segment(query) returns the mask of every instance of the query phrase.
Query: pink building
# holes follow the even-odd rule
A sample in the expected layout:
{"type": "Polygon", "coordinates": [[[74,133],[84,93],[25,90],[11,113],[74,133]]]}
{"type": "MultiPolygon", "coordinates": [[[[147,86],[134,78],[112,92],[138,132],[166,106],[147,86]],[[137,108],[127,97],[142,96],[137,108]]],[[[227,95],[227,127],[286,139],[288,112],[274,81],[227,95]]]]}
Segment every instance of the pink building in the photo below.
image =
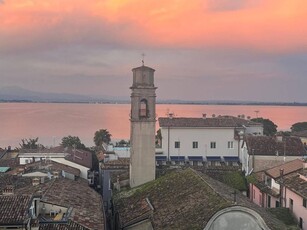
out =
{"type": "Polygon", "coordinates": [[[265,208],[286,207],[290,209],[294,216],[296,218],[301,229],[307,230],[307,163],[298,159],[293,161],[284,163],[284,164],[253,174],[256,180],[249,185],[250,193],[250,200],[254,203],[265,208]]]}

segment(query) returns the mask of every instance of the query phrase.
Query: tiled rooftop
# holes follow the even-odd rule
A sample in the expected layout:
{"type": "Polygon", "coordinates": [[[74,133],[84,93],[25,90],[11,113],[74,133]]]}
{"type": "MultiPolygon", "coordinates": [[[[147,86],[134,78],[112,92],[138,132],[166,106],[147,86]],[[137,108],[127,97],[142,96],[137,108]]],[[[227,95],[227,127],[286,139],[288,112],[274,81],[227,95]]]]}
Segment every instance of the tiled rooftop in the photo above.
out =
{"type": "Polygon", "coordinates": [[[89,187],[87,180],[80,178],[77,180],[73,180],[62,178],[48,180],[41,184],[34,186],[32,184],[32,180],[29,178],[4,174],[0,176],[0,191],[10,185],[14,185],[14,195],[29,195],[27,196],[37,195],[42,196],[41,200],[45,202],[66,207],[72,207],[72,212],[69,218],[70,223],[69,228],[65,228],[69,225],[62,225],[56,228],[48,226],[44,229],[95,229],[104,229],[104,222],[102,198],[96,191],[89,187]],[[74,228],[70,226],[82,226],[85,228],[74,228]]]}
{"type": "Polygon", "coordinates": [[[55,179],[52,185],[44,194],[42,200],[47,202],[65,206],[68,207],[73,207],[72,213],[69,219],[72,221],[77,223],[90,229],[104,229],[104,220],[102,210],[103,206],[101,196],[95,191],[88,186],[88,182],[81,178],[76,181],[71,180],[62,178],[62,179],[55,179]]]}
{"type": "Polygon", "coordinates": [[[293,173],[287,176],[285,176],[284,180],[284,184],[291,190],[301,196],[307,199],[307,180],[300,178],[300,174],[302,174],[306,175],[307,173],[307,169],[304,169],[304,172],[303,170],[299,173],[293,173]]]}
{"type": "Polygon", "coordinates": [[[0,194],[0,225],[21,224],[25,222],[29,217],[28,213],[29,209],[30,208],[31,196],[21,195],[13,195],[1,196],[0,194]]]}
{"type": "Polygon", "coordinates": [[[7,174],[0,174],[0,195],[2,194],[2,190],[7,186],[13,186],[15,190],[16,189],[20,189],[26,187],[27,187],[32,184],[32,182],[30,178],[21,177],[19,176],[15,176],[7,174]]]}
{"type": "Polygon", "coordinates": [[[302,130],[304,131],[295,132],[291,135],[299,137],[307,138],[307,130],[302,130]]]}
{"type": "Polygon", "coordinates": [[[302,156],[307,152],[304,148],[303,144],[299,138],[297,137],[282,137],[282,141],[277,141],[279,140],[275,137],[267,136],[253,136],[249,135],[245,137],[249,154],[261,155],[276,156],[276,155],[283,156],[284,154],[287,156],[302,156]]]}
{"type": "Polygon", "coordinates": [[[244,119],[231,116],[217,116],[219,117],[211,118],[191,118],[175,117],[171,118],[167,117],[161,117],[158,119],[160,127],[239,127],[244,125],[245,126],[261,126],[261,124],[247,120],[244,119]]]}
{"type": "Polygon", "coordinates": [[[25,168],[25,173],[26,173],[39,170],[46,171],[61,171],[63,170],[68,173],[72,174],[76,176],[80,176],[80,169],[75,168],[67,165],[56,162],[51,160],[52,161],[46,161],[34,162],[26,165],[25,168]]]}
{"type": "Polygon", "coordinates": [[[42,224],[39,226],[39,230],[87,230],[89,229],[85,227],[80,225],[77,223],[69,220],[67,224],[42,224]]]}
{"type": "Polygon", "coordinates": [[[280,177],[280,172],[281,168],[283,171],[283,175],[287,175],[296,171],[303,169],[303,161],[299,159],[296,159],[296,160],[284,163],[284,164],[271,168],[265,171],[265,173],[272,177],[272,178],[277,179],[280,177]]]}
{"type": "MultiPolygon", "coordinates": [[[[133,218],[136,219],[145,214],[148,214],[149,209],[144,203],[144,199],[148,199],[154,210],[152,215],[149,219],[151,220],[154,229],[203,229],[214,214],[218,211],[233,205],[233,198],[232,189],[225,185],[191,169],[174,171],[146,184],[128,191],[123,191],[115,196],[115,206],[119,213],[121,223],[122,227],[131,223],[133,218]]],[[[285,229],[285,227],[281,222],[277,220],[264,210],[250,202],[247,198],[242,195],[238,194],[237,199],[238,204],[252,209],[260,214],[271,229],[285,229]]]]}
{"type": "Polygon", "coordinates": [[[25,150],[23,149],[19,152],[21,153],[20,155],[24,154],[33,153],[50,154],[62,154],[62,152],[65,156],[65,159],[89,168],[92,168],[92,153],[88,151],[84,150],[69,148],[61,146],[58,146],[53,148],[47,149],[31,149],[25,150]]]}
{"type": "Polygon", "coordinates": [[[92,153],[88,151],[82,150],[78,150],[76,149],[75,151],[71,149],[69,149],[66,151],[70,154],[65,157],[65,159],[66,159],[73,162],[81,165],[86,167],[90,169],[92,168],[92,153]]]}
{"type": "Polygon", "coordinates": [[[116,160],[109,161],[107,162],[102,164],[102,168],[105,169],[110,169],[114,168],[112,169],[119,168],[129,168],[130,160],[130,158],[119,158],[116,160]]]}

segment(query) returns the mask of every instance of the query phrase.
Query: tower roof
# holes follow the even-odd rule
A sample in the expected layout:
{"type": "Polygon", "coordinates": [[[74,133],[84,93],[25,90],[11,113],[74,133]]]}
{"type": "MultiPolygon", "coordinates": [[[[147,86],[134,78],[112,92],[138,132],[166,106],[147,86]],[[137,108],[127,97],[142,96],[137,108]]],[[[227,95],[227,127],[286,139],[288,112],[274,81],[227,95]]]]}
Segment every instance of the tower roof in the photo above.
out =
{"type": "Polygon", "coordinates": [[[141,70],[147,70],[145,69],[149,70],[154,71],[156,70],[147,66],[143,66],[145,65],[138,67],[132,69],[132,71],[140,69],[141,70]]]}

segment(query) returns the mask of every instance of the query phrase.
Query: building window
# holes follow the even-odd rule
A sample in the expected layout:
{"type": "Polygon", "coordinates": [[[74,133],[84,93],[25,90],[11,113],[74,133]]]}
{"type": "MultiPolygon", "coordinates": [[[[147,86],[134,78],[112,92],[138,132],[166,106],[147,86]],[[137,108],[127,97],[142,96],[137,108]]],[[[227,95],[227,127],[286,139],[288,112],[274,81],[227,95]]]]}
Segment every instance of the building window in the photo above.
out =
{"type": "Polygon", "coordinates": [[[271,196],[268,196],[267,207],[270,208],[271,206],[271,196]]]}
{"type": "Polygon", "coordinates": [[[307,199],[303,199],[303,207],[307,208],[307,199]]]}
{"type": "Polygon", "coordinates": [[[216,142],[210,142],[210,147],[211,149],[215,149],[216,147],[216,142]]]}
{"type": "Polygon", "coordinates": [[[180,148],[180,142],[179,141],[175,141],[175,148],[180,148]]]}
{"type": "Polygon", "coordinates": [[[293,210],[293,199],[289,198],[289,207],[292,212],[293,210]]]}
{"type": "Polygon", "coordinates": [[[142,117],[147,117],[148,115],[147,105],[147,101],[146,99],[142,99],[140,102],[139,116],[142,117]]]}
{"type": "Polygon", "coordinates": [[[234,145],[233,141],[228,141],[228,149],[233,149],[234,147],[234,145]]]}
{"type": "Polygon", "coordinates": [[[275,206],[277,209],[280,205],[280,202],[276,200],[275,202],[275,206]]]}
{"type": "Polygon", "coordinates": [[[253,189],[253,199],[255,199],[255,189],[253,189]]]}
{"type": "Polygon", "coordinates": [[[195,140],[192,144],[193,149],[198,148],[198,142],[196,141],[195,140]]]}
{"type": "Polygon", "coordinates": [[[303,220],[300,216],[299,218],[299,225],[300,229],[303,229],[303,220]]]}
{"type": "Polygon", "coordinates": [[[259,204],[262,208],[262,194],[259,194],[259,204]]]}

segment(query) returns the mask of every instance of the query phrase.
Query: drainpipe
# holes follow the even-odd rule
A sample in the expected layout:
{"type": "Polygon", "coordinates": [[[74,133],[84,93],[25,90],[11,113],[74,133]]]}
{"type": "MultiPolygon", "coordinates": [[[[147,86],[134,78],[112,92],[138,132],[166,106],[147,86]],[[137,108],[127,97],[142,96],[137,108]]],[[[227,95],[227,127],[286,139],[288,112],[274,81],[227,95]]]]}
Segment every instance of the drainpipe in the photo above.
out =
{"type": "Polygon", "coordinates": [[[255,155],[254,151],[256,150],[252,149],[253,159],[252,167],[254,171],[255,165],[255,155]]]}
{"type": "Polygon", "coordinates": [[[280,179],[281,177],[280,182],[280,207],[283,207],[283,181],[284,169],[280,169],[280,179]]]}
{"type": "Polygon", "coordinates": [[[166,160],[170,161],[170,128],[168,125],[168,159],[166,160]]]}

